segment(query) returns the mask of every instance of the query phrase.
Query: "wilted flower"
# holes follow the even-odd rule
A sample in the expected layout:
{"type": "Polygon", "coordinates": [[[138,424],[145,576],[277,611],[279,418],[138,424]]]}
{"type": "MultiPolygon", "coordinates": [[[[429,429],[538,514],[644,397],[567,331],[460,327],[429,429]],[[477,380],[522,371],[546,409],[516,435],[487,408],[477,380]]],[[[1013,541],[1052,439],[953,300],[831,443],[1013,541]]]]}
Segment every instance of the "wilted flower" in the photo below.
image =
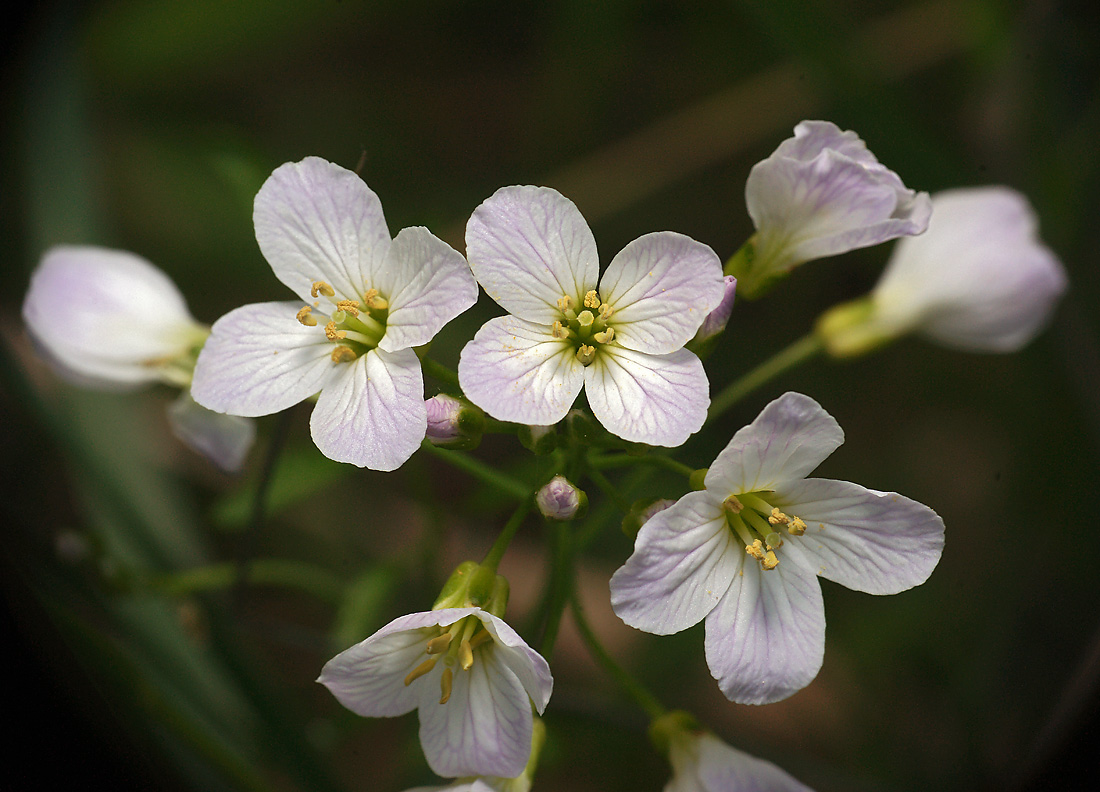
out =
{"type": "Polygon", "coordinates": [[[802,262],[874,245],[897,237],[922,233],[928,225],[931,208],[929,195],[908,189],[896,174],[879,163],[855,132],[843,131],[828,121],[804,121],[795,128],[795,136],[784,141],[771,156],[753,166],[746,184],[746,204],[757,233],[731,273],[738,276],[742,295],[753,297],[802,262]]]}
{"type": "Polygon", "coordinates": [[[477,288],[463,257],[424,228],[405,228],[391,241],[379,199],[355,173],[319,158],[313,157],[277,168],[255,196],[254,221],[259,247],[278,278],[300,297],[301,303],[262,303],[236,308],[217,322],[198,360],[192,392],[197,402],[211,409],[236,415],[257,416],[281,411],[319,392],[311,420],[311,434],[320,451],[330,458],[377,470],[395,470],[411,456],[425,436],[427,422],[421,365],[413,348],[428,343],[442,326],[476,302],[477,288]]]}
{"type": "Polygon", "coordinates": [[[868,297],[833,308],[819,320],[817,331],[830,353],[839,356],[859,355],[908,332],[915,332],[949,346],[975,351],[1008,352],[1017,350],[1033,338],[1046,323],[1057,300],[1067,287],[1066,273],[1055,255],[1038,240],[1036,216],[1024,196],[1004,186],[946,191],[933,196],[934,217],[925,235],[899,241],[881,278],[868,297]]]}
{"type": "Polygon", "coordinates": [[[809,397],[789,392],[768,405],[752,424],[741,429],[716,459],[705,477],[706,490],[689,493],[642,525],[632,555],[611,579],[612,608],[627,624],[654,634],[676,634],[705,618],[705,649],[708,666],[724,694],[736,702],[760,704],[781,700],[807,685],[817,674],[823,657],[825,622],[819,575],[852,589],[875,594],[893,594],[924,582],[939,561],[943,544],[943,522],[931,509],[895,493],[882,493],[848,482],[804,478],[843,442],[843,433],[834,419],[809,397]]]}
{"type": "Polygon", "coordinates": [[[573,202],[550,188],[517,186],[501,188],[475,210],[467,226],[467,253],[473,273],[489,295],[512,315],[491,319],[462,350],[458,373],[464,393],[496,419],[545,426],[562,420],[584,387],[592,412],[608,431],[626,440],[675,447],[703,425],[709,400],[707,378],[698,357],[683,348],[710,312],[721,302],[724,291],[720,262],[710,248],[676,232],[652,233],[633,241],[614,258],[600,280],[597,248],[591,231],[573,202]]]}

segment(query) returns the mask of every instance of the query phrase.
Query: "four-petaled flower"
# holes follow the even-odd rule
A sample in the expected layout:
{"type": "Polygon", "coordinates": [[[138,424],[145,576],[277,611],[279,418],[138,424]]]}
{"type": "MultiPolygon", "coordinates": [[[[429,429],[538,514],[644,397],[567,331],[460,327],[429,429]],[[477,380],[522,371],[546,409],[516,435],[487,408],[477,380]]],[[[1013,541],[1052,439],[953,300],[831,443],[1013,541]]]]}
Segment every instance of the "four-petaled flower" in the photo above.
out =
{"type": "Polygon", "coordinates": [[[893,594],[924,582],[939,561],[944,539],[942,520],[929,508],[895,493],[880,493],[849,482],[804,478],[843,442],[843,432],[834,419],[809,397],[790,392],[769,404],[753,423],[739,430],[706,473],[704,491],[689,493],[645,523],[637,536],[633,554],[611,579],[612,608],[627,624],[654,634],[674,634],[704,619],[706,660],[724,695],[737,702],[761,704],[781,700],[807,685],[817,674],[823,657],[825,620],[818,574],[852,589],[875,594],[893,594]]]}
{"type": "Polygon", "coordinates": [[[601,280],[594,236],[575,205],[555,190],[538,186],[503,187],[476,209],[467,226],[467,255],[475,277],[491,297],[512,315],[489,320],[463,349],[459,366],[459,381],[467,397],[497,419],[546,426],[562,420],[583,387],[592,412],[607,430],[627,440],[662,446],[678,446],[702,426],[709,403],[708,382],[698,357],[683,348],[723,297],[725,286],[718,257],[709,247],[674,232],[650,233],[630,243],[611,261],[601,280]]]}
{"type": "Polygon", "coordinates": [[[842,131],[829,121],[803,121],[794,129],[795,136],[784,141],[773,154],[753,167],[746,183],[746,206],[757,230],[751,269],[737,272],[740,292],[751,297],[767,286],[770,281],[804,262],[878,244],[900,236],[919,234],[927,228],[931,211],[930,196],[907,189],[897,174],[881,165],[854,131],[842,131]]]}
{"type": "Polygon", "coordinates": [[[378,198],[355,173],[312,156],[300,162],[283,164],[269,177],[255,198],[254,223],[260,249],[276,274],[304,303],[262,303],[237,308],[217,321],[197,363],[192,391],[196,401],[211,409],[248,417],[278,412],[320,392],[311,420],[311,434],[320,451],[330,458],[377,470],[394,470],[410,457],[424,438],[427,424],[421,364],[413,348],[428,343],[442,326],[475,303],[478,289],[462,256],[422,227],[406,228],[391,240],[378,198]]]}
{"type": "Polygon", "coordinates": [[[552,693],[553,681],[547,662],[502,620],[479,607],[445,608],[399,617],[371,636],[328,661],[317,681],[325,685],[345,707],[365,717],[393,717],[418,709],[422,747],[432,771],[443,777],[488,776],[515,778],[523,772],[532,750],[533,720],[532,705],[541,715],[552,693]]]}

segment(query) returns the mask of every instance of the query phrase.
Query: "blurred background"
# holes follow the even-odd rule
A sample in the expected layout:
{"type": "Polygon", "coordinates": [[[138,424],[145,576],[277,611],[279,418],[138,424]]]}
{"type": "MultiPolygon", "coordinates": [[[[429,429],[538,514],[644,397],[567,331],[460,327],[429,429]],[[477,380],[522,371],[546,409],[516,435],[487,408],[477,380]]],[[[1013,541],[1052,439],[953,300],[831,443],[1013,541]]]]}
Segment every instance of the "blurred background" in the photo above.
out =
{"type": "MultiPolygon", "coordinates": [[[[229,790],[397,790],[433,782],[415,738],[416,717],[369,721],[352,716],[313,681],[327,658],[403,613],[426,609],[454,563],[484,554],[514,503],[423,453],[393,475],[364,472],[325,461],[308,440],[308,406],[259,421],[260,439],[243,474],[225,476],[173,440],[163,419],[168,389],[106,394],[66,386],[33,354],[18,312],[31,270],[50,244],[92,243],[136,251],[177,281],[197,319],[210,323],[236,305],[287,297],[255,246],[251,198],[277,165],[313,154],[355,168],[381,198],[391,230],[424,224],[461,251],[468,214],[503,184],[552,185],[574,200],[591,224],[605,262],[628,241],[655,229],[686,232],[728,258],[753,231],[744,206],[744,178],[803,118],[824,118],[858,132],[878,158],[917,190],[1004,183],[1025,192],[1039,212],[1043,238],[1062,257],[1072,284],[1048,331],[1015,356],[969,355],[910,339],[854,363],[815,361],[760,390],[688,443],[677,458],[701,467],[767,402],[789,388],[810,394],[840,421],[848,440],[817,473],[903,493],[936,509],[947,523],[947,550],[928,584],[900,595],[876,599],[824,582],[828,629],[824,667],[813,685],[780,704],[750,708],[725,701],[703,663],[702,626],[662,640],[629,630],[610,613],[606,581],[631,550],[613,522],[581,560],[577,580],[593,624],[615,656],[647,682],[667,706],[690,709],[728,742],[777,763],[816,790],[1028,790],[1088,788],[1098,769],[1097,695],[1100,676],[1100,535],[1095,514],[1100,450],[1100,347],[1097,343],[1100,101],[1100,4],[1046,0],[891,0],[442,2],[115,0],[111,2],[42,2],[11,12],[3,53],[0,224],[5,250],[0,291],[4,639],[15,672],[4,687],[4,712],[16,727],[3,786],[18,790],[98,775],[123,788],[229,790]],[[286,432],[262,525],[251,508],[267,447],[286,432]],[[238,564],[265,558],[267,573],[233,583],[238,564]]],[[[645,742],[645,719],[592,664],[568,619],[550,661],[556,678],[537,790],[661,790],[668,768],[645,742]]],[[[890,252],[884,246],[809,264],[765,300],[740,303],[707,368],[715,391],[807,332],[820,311],[869,289],[890,252]]],[[[541,527],[531,520],[501,565],[514,587],[508,620],[521,630],[538,603],[548,555],[541,527]]],[[[432,356],[452,366],[462,345],[497,308],[485,299],[438,338],[432,356]]],[[[478,455],[534,477],[540,464],[508,437],[486,440],[478,455]]]]}

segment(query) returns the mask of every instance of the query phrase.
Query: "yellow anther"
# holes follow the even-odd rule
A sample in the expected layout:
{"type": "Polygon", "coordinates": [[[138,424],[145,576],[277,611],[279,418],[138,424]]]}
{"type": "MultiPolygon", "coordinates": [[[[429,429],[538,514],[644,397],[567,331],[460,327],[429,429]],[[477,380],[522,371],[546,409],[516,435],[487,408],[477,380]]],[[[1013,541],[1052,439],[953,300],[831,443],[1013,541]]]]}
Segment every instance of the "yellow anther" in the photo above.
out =
{"type": "Polygon", "coordinates": [[[352,362],[358,357],[354,350],[346,346],[338,345],[333,348],[330,356],[333,363],[341,363],[352,362]]]}
{"type": "Polygon", "coordinates": [[[430,655],[439,654],[445,652],[449,646],[453,637],[451,633],[447,632],[432,639],[428,643],[426,652],[430,655]]]}
{"type": "Polygon", "coordinates": [[[724,510],[733,514],[739,514],[744,508],[744,507],[740,500],[733,493],[724,500],[722,505],[724,510]]]}
{"type": "Polygon", "coordinates": [[[792,517],[787,527],[788,532],[793,535],[804,535],[807,525],[800,517],[792,517]]]}
{"type": "Polygon", "coordinates": [[[597,293],[595,290],[590,290],[585,294],[583,303],[586,308],[599,308],[601,302],[597,293]]]}
{"type": "Polygon", "coordinates": [[[595,358],[595,348],[588,345],[583,345],[576,351],[576,358],[583,366],[587,366],[591,364],[595,358]]]}
{"type": "Polygon", "coordinates": [[[409,673],[404,680],[404,685],[409,686],[412,682],[430,672],[434,667],[439,658],[433,657],[424,661],[409,673]]]}
{"type": "Polygon", "coordinates": [[[453,675],[452,669],[448,667],[444,669],[441,678],[441,693],[440,704],[446,704],[450,697],[452,691],[453,675]]]}
{"type": "Polygon", "coordinates": [[[565,312],[571,310],[574,306],[574,302],[572,298],[568,296],[563,296],[557,300],[558,309],[564,313],[565,312]]]}
{"type": "Polygon", "coordinates": [[[341,300],[336,303],[336,308],[354,317],[359,316],[359,301],[353,300],[341,300]]]}
{"type": "Polygon", "coordinates": [[[551,335],[557,339],[563,339],[567,338],[571,335],[571,331],[567,328],[559,321],[555,321],[552,326],[551,335]]]}
{"type": "Polygon", "coordinates": [[[369,310],[376,310],[380,311],[388,308],[389,304],[387,300],[380,296],[377,289],[371,288],[364,293],[364,303],[369,310]]]}
{"type": "Polygon", "coordinates": [[[322,281],[317,281],[312,283],[310,295],[315,298],[321,296],[331,297],[335,295],[335,292],[332,286],[326,282],[322,281]]]}
{"type": "Polygon", "coordinates": [[[593,334],[592,338],[596,341],[602,344],[610,343],[614,337],[614,329],[610,327],[603,331],[593,334]]]}
{"type": "Polygon", "coordinates": [[[614,310],[611,305],[604,303],[599,306],[599,313],[598,318],[602,321],[606,321],[610,317],[614,310]]]}
{"type": "Polygon", "coordinates": [[[304,326],[316,326],[318,323],[315,317],[311,316],[312,306],[305,306],[296,315],[297,320],[304,326]]]}
{"type": "Polygon", "coordinates": [[[469,643],[471,650],[476,648],[482,644],[492,640],[492,636],[488,631],[483,629],[470,639],[469,643]]]}
{"type": "Polygon", "coordinates": [[[789,522],[789,518],[777,508],[773,508],[768,519],[769,523],[773,525],[785,525],[789,522]]]}
{"type": "Polygon", "coordinates": [[[591,311],[585,310],[580,313],[576,318],[581,327],[587,327],[593,324],[595,318],[591,311]]]}
{"type": "Polygon", "coordinates": [[[330,341],[334,341],[344,339],[347,335],[346,331],[338,330],[334,321],[330,321],[324,328],[326,336],[330,341]]]}
{"type": "Polygon", "coordinates": [[[759,540],[755,540],[752,544],[746,545],[745,549],[747,554],[758,560],[763,561],[765,557],[762,542],[759,540]]]}
{"type": "Polygon", "coordinates": [[[469,640],[464,640],[459,644],[458,657],[458,662],[463,671],[467,671],[473,666],[473,656],[471,646],[469,640]]]}
{"type": "Polygon", "coordinates": [[[761,565],[764,570],[771,570],[778,566],[779,561],[774,552],[768,551],[765,556],[761,561],[761,565]]]}

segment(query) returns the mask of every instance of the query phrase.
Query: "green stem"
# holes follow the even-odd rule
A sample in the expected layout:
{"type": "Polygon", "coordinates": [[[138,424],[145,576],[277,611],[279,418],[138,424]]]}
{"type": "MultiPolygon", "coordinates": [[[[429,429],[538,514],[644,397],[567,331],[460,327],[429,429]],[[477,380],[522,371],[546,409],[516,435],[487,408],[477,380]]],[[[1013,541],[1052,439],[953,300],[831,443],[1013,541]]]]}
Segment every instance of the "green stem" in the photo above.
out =
{"type": "Polygon", "coordinates": [[[426,440],[421,443],[421,449],[480,480],[518,499],[525,499],[530,495],[531,489],[528,485],[499,471],[475,458],[457,450],[449,450],[438,448],[426,440]]]}
{"type": "Polygon", "coordinates": [[[552,560],[547,607],[547,616],[543,633],[539,645],[539,651],[545,658],[549,658],[556,640],[565,608],[573,594],[573,563],[572,526],[567,523],[559,523],[552,526],[553,534],[552,560]]]}
{"type": "Polygon", "coordinates": [[[434,360],[425,356],[421,361],[423,371],[429,376],[438,381],[457,389],[460,388],[458,377],[456,372],[434,360]]]}
{"type": "Polygon", "coordinates": [[[630,512],[631,505],[621,493],[604,474],[595,468],[590,468],[587,473],[588,477],[613,501],[618,509],[624,513],[630,512]]]}
{"type": "Polygon", "coordinates": [[[641,465],[647,465],[666,468],[689,477],[695,469],[670,457],[660,453],[655,453],[642,456],[637,456],[630,454],[616,454],[594,455],[590,456],[589,461],[592,468],[603,469],[641,465]]]}
{"type": "Polygon", "coordinates": [[[520,505],[506,524],[483,560],[481,566],[495,571],[515,534],[523,522],[533,505],[534,499],[533,493],[528,492],[520,505]]]}
{"type": "Polygon", "coordinates": [[[729,385],[713,398],[708,413],[707,422],[709,423],[757,388],[790,369],[814,357],[825,349],[817,334],[811,333],[796,341],[774,356],[729,385]]]}
{"type": "Polygon", "coordinates": [[[572,600],[572,611],[575,623],[586,645],[593,657],[608,675],[612,677],[652,720],[664,715],[666,710],[654,695],[649,692],[639,681],[630,674],[611,657],[594,634],[585,617],[579,600],[574,592],[572,600]]]}
{"type": "Polygon", "coordinates": [[[171,596],[187,596],[201,592],[226,589],[240,582],[255,585],[272,585],[296,589],[333,603],[339,603],[344,587],[343,583],[322,567],[284,559],[256,559],[241,567],[231,562],[200,567],[154,576],[149,582],[150,587],[160,593],[171,596]]]}

